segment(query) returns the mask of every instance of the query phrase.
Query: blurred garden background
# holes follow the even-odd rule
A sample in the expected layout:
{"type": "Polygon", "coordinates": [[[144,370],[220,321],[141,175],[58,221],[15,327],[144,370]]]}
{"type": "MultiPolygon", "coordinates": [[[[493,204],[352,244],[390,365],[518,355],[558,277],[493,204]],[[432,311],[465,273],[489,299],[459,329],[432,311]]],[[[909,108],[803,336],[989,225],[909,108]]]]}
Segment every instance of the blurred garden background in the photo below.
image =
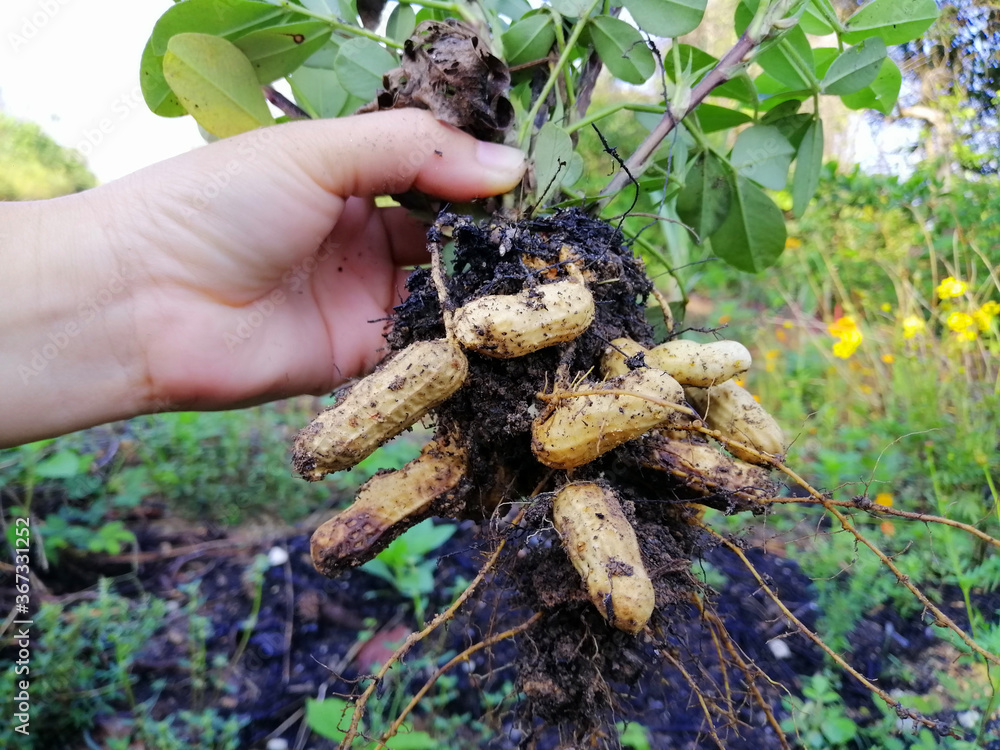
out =
{"type": "MultiPolygon", "coordinates": [[[[807,481],[843,501],[862,495],[880,506],[953,518],[1000,537],[1000,131],[998,127],[1000,8],[992,2],[945,0],[941,17],[926,38],[897,53],[905,76],[899,106],[884,118],[833,110],[823,119],[840,127],[828,136],[827,159],[817,197],[802,218],[790,221],[786,250],[778,265],[759,275],[742,274],[707,254],[682,227],[660,222],[645,228],[636,247],[690,329],[715,329],[752,347],[755,363],[744,382],[795,439],[787,460],[807,481]]],[[[60,739],[35,747],[241,747],[253,717],[241,710],[227,671],[262,643],[253,636],[267,610],[269,571],[286,565],[292,537],[308,533],[379,468],[398,467],[417,454],[420,436],[390,444],[356,468],[323,484],[308,484],[292,476],[288,456],[292,436],[328,399],[301,398],[234,412],[157,414],[0,452],[2,519],[30,514],[39,559],[34,569],[36,602],[34,721],[60,739]],[[211,604],[210,568],[191,573],[189,586],[173,598],[154,595],[137,571],[159,553],[169,568],[207,554],[242,554],[249,563],[229,584],[245,596],[226,624],[237,647],[226,653],[209,647],[222,633],[211,604]],[[156,660],[174,662],[177,685],[135,686],[156,660]],[[150,656],[145,646],[166,628],[174,651],[150,656]]],[[[963,739],[940,737],[844,699],[843,678],[827,661],[792,684],[784,708],[803,748],[985,747],[1000,742],[995,720],[1000,677],[957,643],[943,643],[914,663],[890,659],[873,678],[897,684],[910,705],[959,727],[963,739]]],[[[790,502],[761,518],[712,518],[765,552],[795,562],[810,580],[818,633],[854,663],[866,660],[858,627],[884,609],[907,621],[922,622],[921,606],[851,536],[833,531],[819,513],[790,502]]],[[[1000,650],[1000,554],[984,542],[945,526],[857,514],[858,522],[935,601],[962,613],[967,630],[989,650],[1000,650]]],[[[90,188],[97,182],[80,154],[58,145],[37,125],[0,112],[0,200],[47,199],[90,188]]],[[[455,552],[452,526],[421,525],[360,572],[372,592],[404,612],[395,622],[412,628],[448,598],[434,572],[443,548],[455,552]]],[[[615,166],[589,127],[578,135],[588,169],[574,191],[593,195],[615,166]]],[[[457,725],[481,722],[482,737],[495,730],[484,717],[441,716],[410,733],[414,747],[448,747],[457,725]]],[[[599,123],[605,140],[626,155],[648,131],[644,118],[622,112],[599,123]]],[[[320,707],[337,702],[304,695],[297,700],[317,743],[338,733],[320,707]]],[[[368,643],[384,623],[364,619],[354,624],[358,643],[368,643]]],[[[629,747],[659,747],[635,724],[622,740],[629,747]]],[[[620,92],[606,84],[597,91],[603,106],[613,107],[620,92]]],[[[12,665],[0,678],[4,706],[15,683],[12,665]]],[[[712,586],[725,587],[725,574],[706,564],[712,586]]],[[[11,748],[19,740],[4,726],[0,743],[11,748]]],[[[254,735],[261,747],[288,734],[254,735]]],[[[882,620],[882,640],[902,637],[882,620]]],[[[622,194],[613,206],[627,211],[632,196],[622,194]]],[[[790,211],[791,195],[777,192],[778,204],[790,211]]],[[[12,570],[7,552],[0,564],[4,577],[12,570]]],[[[688,337],[708,342],[712,334],[693,332],[688,337]]],[[[633,230],[651,220],[632,215],[633,230]]],[[[13,616],[2,625],[7,646],[13,616]]]]}

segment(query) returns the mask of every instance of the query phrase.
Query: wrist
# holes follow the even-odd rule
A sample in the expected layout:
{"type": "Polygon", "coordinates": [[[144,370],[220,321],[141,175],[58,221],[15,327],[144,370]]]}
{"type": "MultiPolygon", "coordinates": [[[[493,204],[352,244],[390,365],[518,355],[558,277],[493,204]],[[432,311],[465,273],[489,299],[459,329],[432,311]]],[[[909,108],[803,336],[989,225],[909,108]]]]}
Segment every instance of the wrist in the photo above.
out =
{"type": "Polygon", "coordinates": [[[115,247],[115,212],[104,188],[58,199],[1,206],[0,261],[4,270],[0,284],[0,336],[3,341],[3,366],[0,370],[0,392],[4,396],[0,411],[0,446],[27,442],[142,413],[149,401],[141,352],[136,345],[131,302],[137,275],[136,263],[123,262],[121,249],[115,247]]]}

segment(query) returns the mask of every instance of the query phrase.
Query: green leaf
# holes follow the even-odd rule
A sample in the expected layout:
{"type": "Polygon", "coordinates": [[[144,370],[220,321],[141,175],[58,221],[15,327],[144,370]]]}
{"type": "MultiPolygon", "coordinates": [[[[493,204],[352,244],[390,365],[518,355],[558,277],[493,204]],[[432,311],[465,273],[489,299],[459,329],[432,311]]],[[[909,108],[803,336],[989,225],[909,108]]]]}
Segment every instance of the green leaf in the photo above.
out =
{"type": "Polygon", "coordinates": [[[501,35],[501,39],[505,57],[509,65],[517,65],[537,60],[543,58],[547,55],[555,40],[555,30],[552,17],[547,13],[540,13],[520,19],[501,35]]]}
{"type": "Polygon", "coordinates": [[[331,38],[331,29],[327,24],[316,21],[308,21],[267,28],[252,32],[235,40],[235,45],[247,56],[254,68],[259,82],[265,84],[286,76],[301,66],[331,38]]]}
{"type": "Polygon", "coordinates": [[[561,15],[573,18],[578,18],[585,14],[591,6],[593,4],[591,0],[551,0],[552,7],[561,15]]]}
{"type": "Polygon", "coordinates": [[[723,225],[711,236],[713,252],[737,269],[753,273],[761,271],[774,264],[784,249],[786,238],[786,229],[783,215],[778,207],[760,188],[743,176],[737,176],[731,209],[723,225]]]}
{"type": "Polygon", "coordinates": [[[832,62],[821,83],[823,93],[840,96],[855,93],[871,84],[879,72],[883,61],[887,56],[886,46],[880,38],[872,37],[853,47],[847,49],[832,62]]]}
{"type": "Polygon", "coordinates": [[[858,728],[855,722],[846,716],[833,714],[826,716],[823,720],[821,726],[821,731],[828,741],[834,745],[841,745],[848,742],[858,735],[858,728]]]}
{"type": "Polygon", "coordinates": [[[871,37],[879,36],[886,45],[890,46],[904,43],[918,38],[930,27],[937,18],[939,13],[935,0],[875,0],[860,9],[849,18],[845,24],[846,31],[840,36],[844,42],[852,44],[871,37]]]}
{"type": "Polygon", "coordinates": [[[788,169],[795,151],[791,144],[778,128],[770,125],[756,125],[741,132],[737,137],[729,161],[739,174],[755,181],[765,187],[777,190],[783,189],[787,180],[788,169]]]}
{"type": "Polygon", "coordinates": [[[803,31],[808,34],[823,36],[834,33],[834,29],[830,26],[825,17],[817,8],[818,2],[823,0],[813,0],[807,4],[801,17],[799,23],[803,31]]]}
{"type": "Polygon", "coordinates": [[[765,71],[789,87],[797,89],[809,89],[812,84],[807,74],[800,70],[802,64],[807,70],[814,72],[815,66],[811,45],[801,28],[795,27],[787,32],[778,43],[761,53],[756,60],[765,71]]]}
{"type": "Polygon", "coordinates": [[[339,742],[345,737],[345,731],[339,728],[351,707],[346,701],[336,698],[331,698],[321,701],[307,697],[305,718],[310,729],[325,738],[339,742]]]}
{"type": "Polygon", "coordinates": [[[344,42],[341,46],[336,59],[336,72],[342,87],[350,93],[367,101],[374,99],[377,91],[381,86],[383,74],[397,66],[397,59],[379,44],[371,40],[359,37],[344,42]]]}
{"type": "Polygon", "coordinates": [[[744,112],[702,102],[694,111],[695,115],[703,133],[710,133],[735,127],[752,121],[752,117],[744,112]]]}
{"type": "Polygon", "coordinates": [[[547,122],[538,133],[535,148],[535,177],[539,203],[543,203],[550,199],[560,185],[570,169],[574,154],[572,139],[565,131],[551,122],[547,122]]]}
{"type": "Polygon", "coordinates": [[[416,14],[409,5],[400,4],[395,7],[390,14],[386,24],[386,33],[388,37],[398,42],[402,42],[411,36],[416,26],[416,14]]]}
{"type": "Polygon", "coordinates": [[[145,101],[150,110],[156,114],[165,117],[178,117],[188,114],[164,79],[162,67],[163,57],[155,54],[152,47],[152,40],[148,40],[143,51],[140,66],[140,87],[145,101]]]}
{"type": "Polygon", "coordinates": [[[704,151],[696,157],[687,174],[683,191],[677,196],[676,207],[678,217],[695,231],[701,240],[719,230],[730,210],[732,202],[733,184],[730,178],[731,173],[718,157],[710,151],[704,151]]]}
{"type": "Polygon", "coordinates": [[[340,85],[338,78],[332,71],[317,68],[301,67],[289,76],[289,81],[297,103],[314,118],[331,118],[339,116],[348,100],[353,97],[340,85]]]}
{"type": "MultiPolygon", "coordinates": [[[[786,137],[794,149],[798,149],[807,130],[814,119],[813,114],[801,113],[771,120],[766,123],[774,126],[786,137]]],[[[789,104],[793,102],[787,102],[784,104],[789,104]]]]}
{"type": "Polygon", "coordinates": [[[873,109],[887,115],[891,113],[898,97],[901,86],[902,78],[901,72],[896,63],[888,57],[883,60],[878,74],[872,84],[861,91],[841,97],[843,102],[849,109],[873,109]]]}
{"type": "Polygon", "coordinates": [[[796,217],[802,216],[816,192],[821,174],[824,140],[822,121],[816,117],[807,129],[797,150],[796,161],[792,190],[793,200],[793,212],[796,217]]]}
{"type": "Polygon", "coordinates": [[[145,101],[153,112],[162,116],[180,116],[187,113],[166,82],[163,72],[163,60],[170,38],[175,34],[193,32],[217,35],[232,40],[258,29],[292,21],[309,21],[307,17],[297,14],[291,14],[273,5],[249,0],[186,0],[167,9],[158,20],[143,53],[140,68],[140,84],[145,101]]]}
{"type": "Polygon", "coordinates": [[[775,107],[763,115],[760,120],[761,124],[771,124],[776,120],[796,114],[801,106],[802,102],[797,100],[789,100],[775,107]]]}
{"type": "Polygon", "coordinates": [[[223,38],[207,34],[185,33],[171,37],[163,64],[165,78],[185,108],[206,131],[219,137],[225,137],[274,123],[251,63],[235,45],[223,38]]]}
{"type": "Polygon", "coordinates": [[[434,750],[442,745],[427,732],[421,731],[406,731],[405,730],[398,734],[389,741],[386,746],[390,750],[434,750]]]}
{"type": "Polygon", "coordinates": [[[337,37],[331,37],[328,41],[306,60],[302,65],[313,68],[323,68],[329,70],[335,70],[336,66],[336,57],[339,52],[340,47],[344,40],[337,37]]]}
{"type": "Polygon", "coordinates": [[[708,0],[623,0],[625,7],[641,29],[651,35],[673,38],[689,33],[699,26],[703,18],[708,0]]]}
{"type": "MultiPolygon", "coordinates": [[[[87,469],[81,456],[72,450],[62,450],[39,462],[34,469],[35,475],[41,478],[50,479],[65,479],[86,473],[87,469]]],[[[85,463],[89,465],[91,459],[87,458],[85,463]]]]}
{"type": "Polygon", "coordinates": [[[642,36],[636,28],[619,19],[608,16],[596,16],[589,21],[589,28],[591,39],[602,61],[612,75],[626,82],[637,85],[643,83],[652,75],[656,68],[655,61],[642,36]]]}
{"type": "MultiPolygon", "coordinates": [[[[799,69],[803,67],[808,71],[814,73],[815,65],[811,45],[802,29],[797,26],[788,31],[777,41],[758,55],[756,61],[769,75],[792,89],[811,89],[812,83],[808,74],[799,69]]],[[[742,34],[753,19],[760,0],[743,0],[736,10],[735,17],[736,34],[742,34]]]]}

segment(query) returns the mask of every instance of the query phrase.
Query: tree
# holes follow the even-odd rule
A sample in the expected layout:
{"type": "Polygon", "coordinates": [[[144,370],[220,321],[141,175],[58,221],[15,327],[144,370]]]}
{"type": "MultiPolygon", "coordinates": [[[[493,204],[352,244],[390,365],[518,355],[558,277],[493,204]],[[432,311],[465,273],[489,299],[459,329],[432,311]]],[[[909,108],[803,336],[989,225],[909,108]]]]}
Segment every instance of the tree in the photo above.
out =
{"type": "Polygon", "coordinates": [[[899,115],[925,121],[928,130],[923,147],[925,157],[941,160],[944,166],[990,175],[1000,170],[1000,28],[1000,8],[995,3],[978,0],[944,0],[941,16],[921,39],[910,42],[901,48],[900,56],[906,70],[915,80],[914,90],[903,97],[899,115]]]}
{"type": "Polygon", "coordinates": [[[96,181],[77,152],[59,146],[35,124],[21,122],[0,113],[0,163],[3,167],[0,171],[0,200],[30,200],[54,197],[84,190],[94,186],[96,181]]]}

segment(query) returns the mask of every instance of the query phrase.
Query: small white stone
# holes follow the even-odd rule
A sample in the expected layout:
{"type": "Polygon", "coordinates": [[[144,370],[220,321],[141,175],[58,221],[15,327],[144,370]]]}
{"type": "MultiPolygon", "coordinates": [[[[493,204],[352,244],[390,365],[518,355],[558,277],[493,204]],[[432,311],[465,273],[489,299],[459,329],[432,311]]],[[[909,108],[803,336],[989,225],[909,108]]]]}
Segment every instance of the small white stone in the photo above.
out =
{"type": "Polygon", "coordinates": [[[284,565],[288,561],[289,557],[288,553],[284,548],[277,546],[270,548],[267,556],[270,566],[273,567],[284,565]]]}
{"type": "Polygon", "coordinates": [[[787,659],[792,655],[792,651],[785,641],[784,639],[776,638],[766,642],[776,659],[787,659]]]}
{"type": "Polygon", "coordinates": [[[917,724],[915,720],[911,718],[898,718],[896,724],[897,730],[905,734],[915,734],[917,730],[917,724]]]}
{"type": "Polygon", "coordinates": [[[973,708],[957,714],[957,721],[963,728],[972,729],[978,726],[981,718],[981,714],[973,708]]]}

